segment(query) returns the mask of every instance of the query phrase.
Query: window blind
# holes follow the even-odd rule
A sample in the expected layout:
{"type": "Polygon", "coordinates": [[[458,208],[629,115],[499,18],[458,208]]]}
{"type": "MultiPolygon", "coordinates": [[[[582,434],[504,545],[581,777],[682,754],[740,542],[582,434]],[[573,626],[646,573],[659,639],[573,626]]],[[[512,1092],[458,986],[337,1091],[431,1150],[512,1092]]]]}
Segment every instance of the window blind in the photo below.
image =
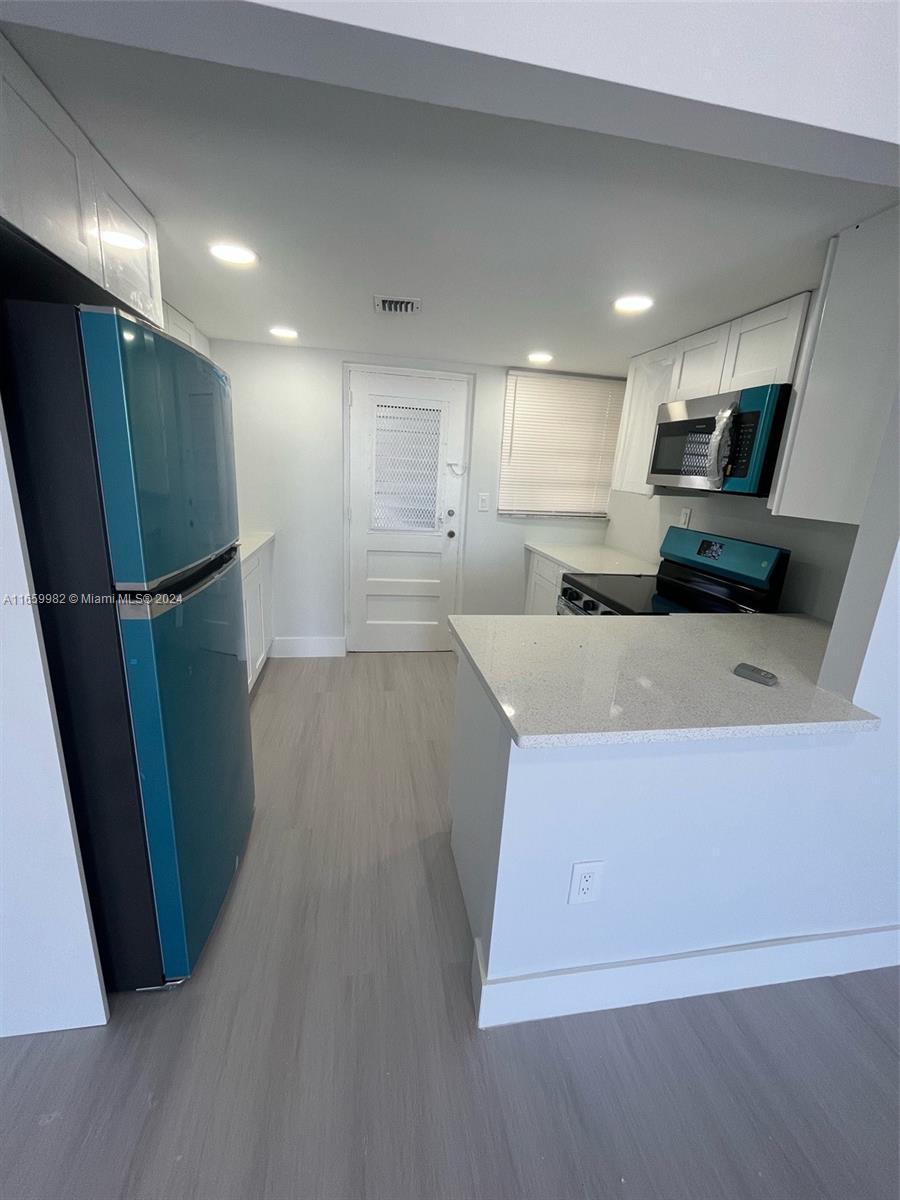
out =
{"type": "Polygon", "coordinates": [[[502,440],[498,511],[502,514],[536,514],[586,516],[606,515],[626,380],[511,370],[507,374],[502,440]]]}

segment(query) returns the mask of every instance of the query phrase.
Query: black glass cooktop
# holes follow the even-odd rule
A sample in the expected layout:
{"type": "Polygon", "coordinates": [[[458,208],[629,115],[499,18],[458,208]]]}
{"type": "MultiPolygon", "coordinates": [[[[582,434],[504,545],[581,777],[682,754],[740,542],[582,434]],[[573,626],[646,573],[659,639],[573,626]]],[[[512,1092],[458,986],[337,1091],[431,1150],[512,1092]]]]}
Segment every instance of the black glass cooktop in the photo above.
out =
{"type": "Polygon", "coordinates": [[[653,614],[670,610],[670,606],[660,607],[659,603],[653,604],[657,591],[657,577],[653,575],[567,574],[563,576],[563,587],[570,586],[595,599],[600,603],[623,615],[653,614]]]}

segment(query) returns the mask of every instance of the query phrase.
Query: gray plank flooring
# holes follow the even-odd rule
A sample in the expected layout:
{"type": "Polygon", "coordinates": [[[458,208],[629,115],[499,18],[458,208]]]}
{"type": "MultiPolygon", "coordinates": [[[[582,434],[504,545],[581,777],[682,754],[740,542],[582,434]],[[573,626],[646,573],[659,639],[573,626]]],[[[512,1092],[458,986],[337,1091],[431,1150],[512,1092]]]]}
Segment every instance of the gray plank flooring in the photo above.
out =
{"type": "Polygon", "coordinates": [[[0,1196],[5,1200],[566,1200],[822,1200],[895,1200],[897,1194],[898,976],[885,970],[476,1032],[468,987],[470,938],[449,847],[446,799],[448,742],[452,712],[452,655],[352,655],[342,660],[270,661],[252,702],[258,810],[245,862],[199,970],[186,986],[168,994],[114,996],[109,1027],[0,1041],[0,1196]]]}

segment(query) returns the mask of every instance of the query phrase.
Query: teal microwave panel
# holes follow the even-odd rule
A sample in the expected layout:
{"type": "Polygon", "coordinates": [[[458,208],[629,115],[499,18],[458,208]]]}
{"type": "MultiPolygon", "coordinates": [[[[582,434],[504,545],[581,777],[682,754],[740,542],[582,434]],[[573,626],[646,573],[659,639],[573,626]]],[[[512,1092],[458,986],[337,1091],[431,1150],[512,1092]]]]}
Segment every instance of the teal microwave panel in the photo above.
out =
{"type": "Polygon", "coordinates": [[[161,332],[112,310],[80,310],[83,350],[113,573],[118,589],[148,590],[221,552],[239,538],[229,377],[207,359],[161,332]]]}
{"type": "Polygon", "coordinates": [[[780,433],[790,393],[790,386],[774,384],[741,390],[732,433],[732,448],[730,458],[730,468],[723,479],[722,490],[727,493],[753,495],[768,491],[769,481],[766,476],[771,474],[774,454],[778,447],[773,444],[773,435],[780,433]]]}

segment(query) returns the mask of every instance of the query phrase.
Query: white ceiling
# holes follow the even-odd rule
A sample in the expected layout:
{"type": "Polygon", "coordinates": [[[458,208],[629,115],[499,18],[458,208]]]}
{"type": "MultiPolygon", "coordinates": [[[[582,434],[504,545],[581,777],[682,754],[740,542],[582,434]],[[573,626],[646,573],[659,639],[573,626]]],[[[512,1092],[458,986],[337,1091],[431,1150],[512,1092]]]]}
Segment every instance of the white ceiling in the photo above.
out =
{"type": "Polygon", "coordinates": [[[15,26],[3,27],[8,37],[155,215],[159,225],[164,295],[212,337],[266,342],[272,323],[297,326],[301,344],[453,361],[519,365],[531,349],[550,349],[560,369],[623,373],[628,356],[816,284],[829,234],[896,201],[894,189],[808,175],[575,130],[461,111],[15,26]],[[212,261],[205,247],[216,238],[245,241],[261,256],[256,270],[235,272],[212,261]],[[406,318],[378,316],[371,305],[374,292],[421,296],[422,313],[406,318]],[[649,315],[628,319],[612,314],[611,300],[626,291],[647,291],[657,299],[649,315]]]}
{"type": "Polygon", "coordinates": [[[726,3],[692,0],[661,4],[656,0],[614,0],[574,4],[569,0],[505,0],[501,3],[399,3],[389,0],[257,0],[297,12],[564,71],[880,139],[898,142],[898,6],[893,3],[848,3],[844,0],[777,0],[760,15],[759,0],[730,0],[726,3]]]}

